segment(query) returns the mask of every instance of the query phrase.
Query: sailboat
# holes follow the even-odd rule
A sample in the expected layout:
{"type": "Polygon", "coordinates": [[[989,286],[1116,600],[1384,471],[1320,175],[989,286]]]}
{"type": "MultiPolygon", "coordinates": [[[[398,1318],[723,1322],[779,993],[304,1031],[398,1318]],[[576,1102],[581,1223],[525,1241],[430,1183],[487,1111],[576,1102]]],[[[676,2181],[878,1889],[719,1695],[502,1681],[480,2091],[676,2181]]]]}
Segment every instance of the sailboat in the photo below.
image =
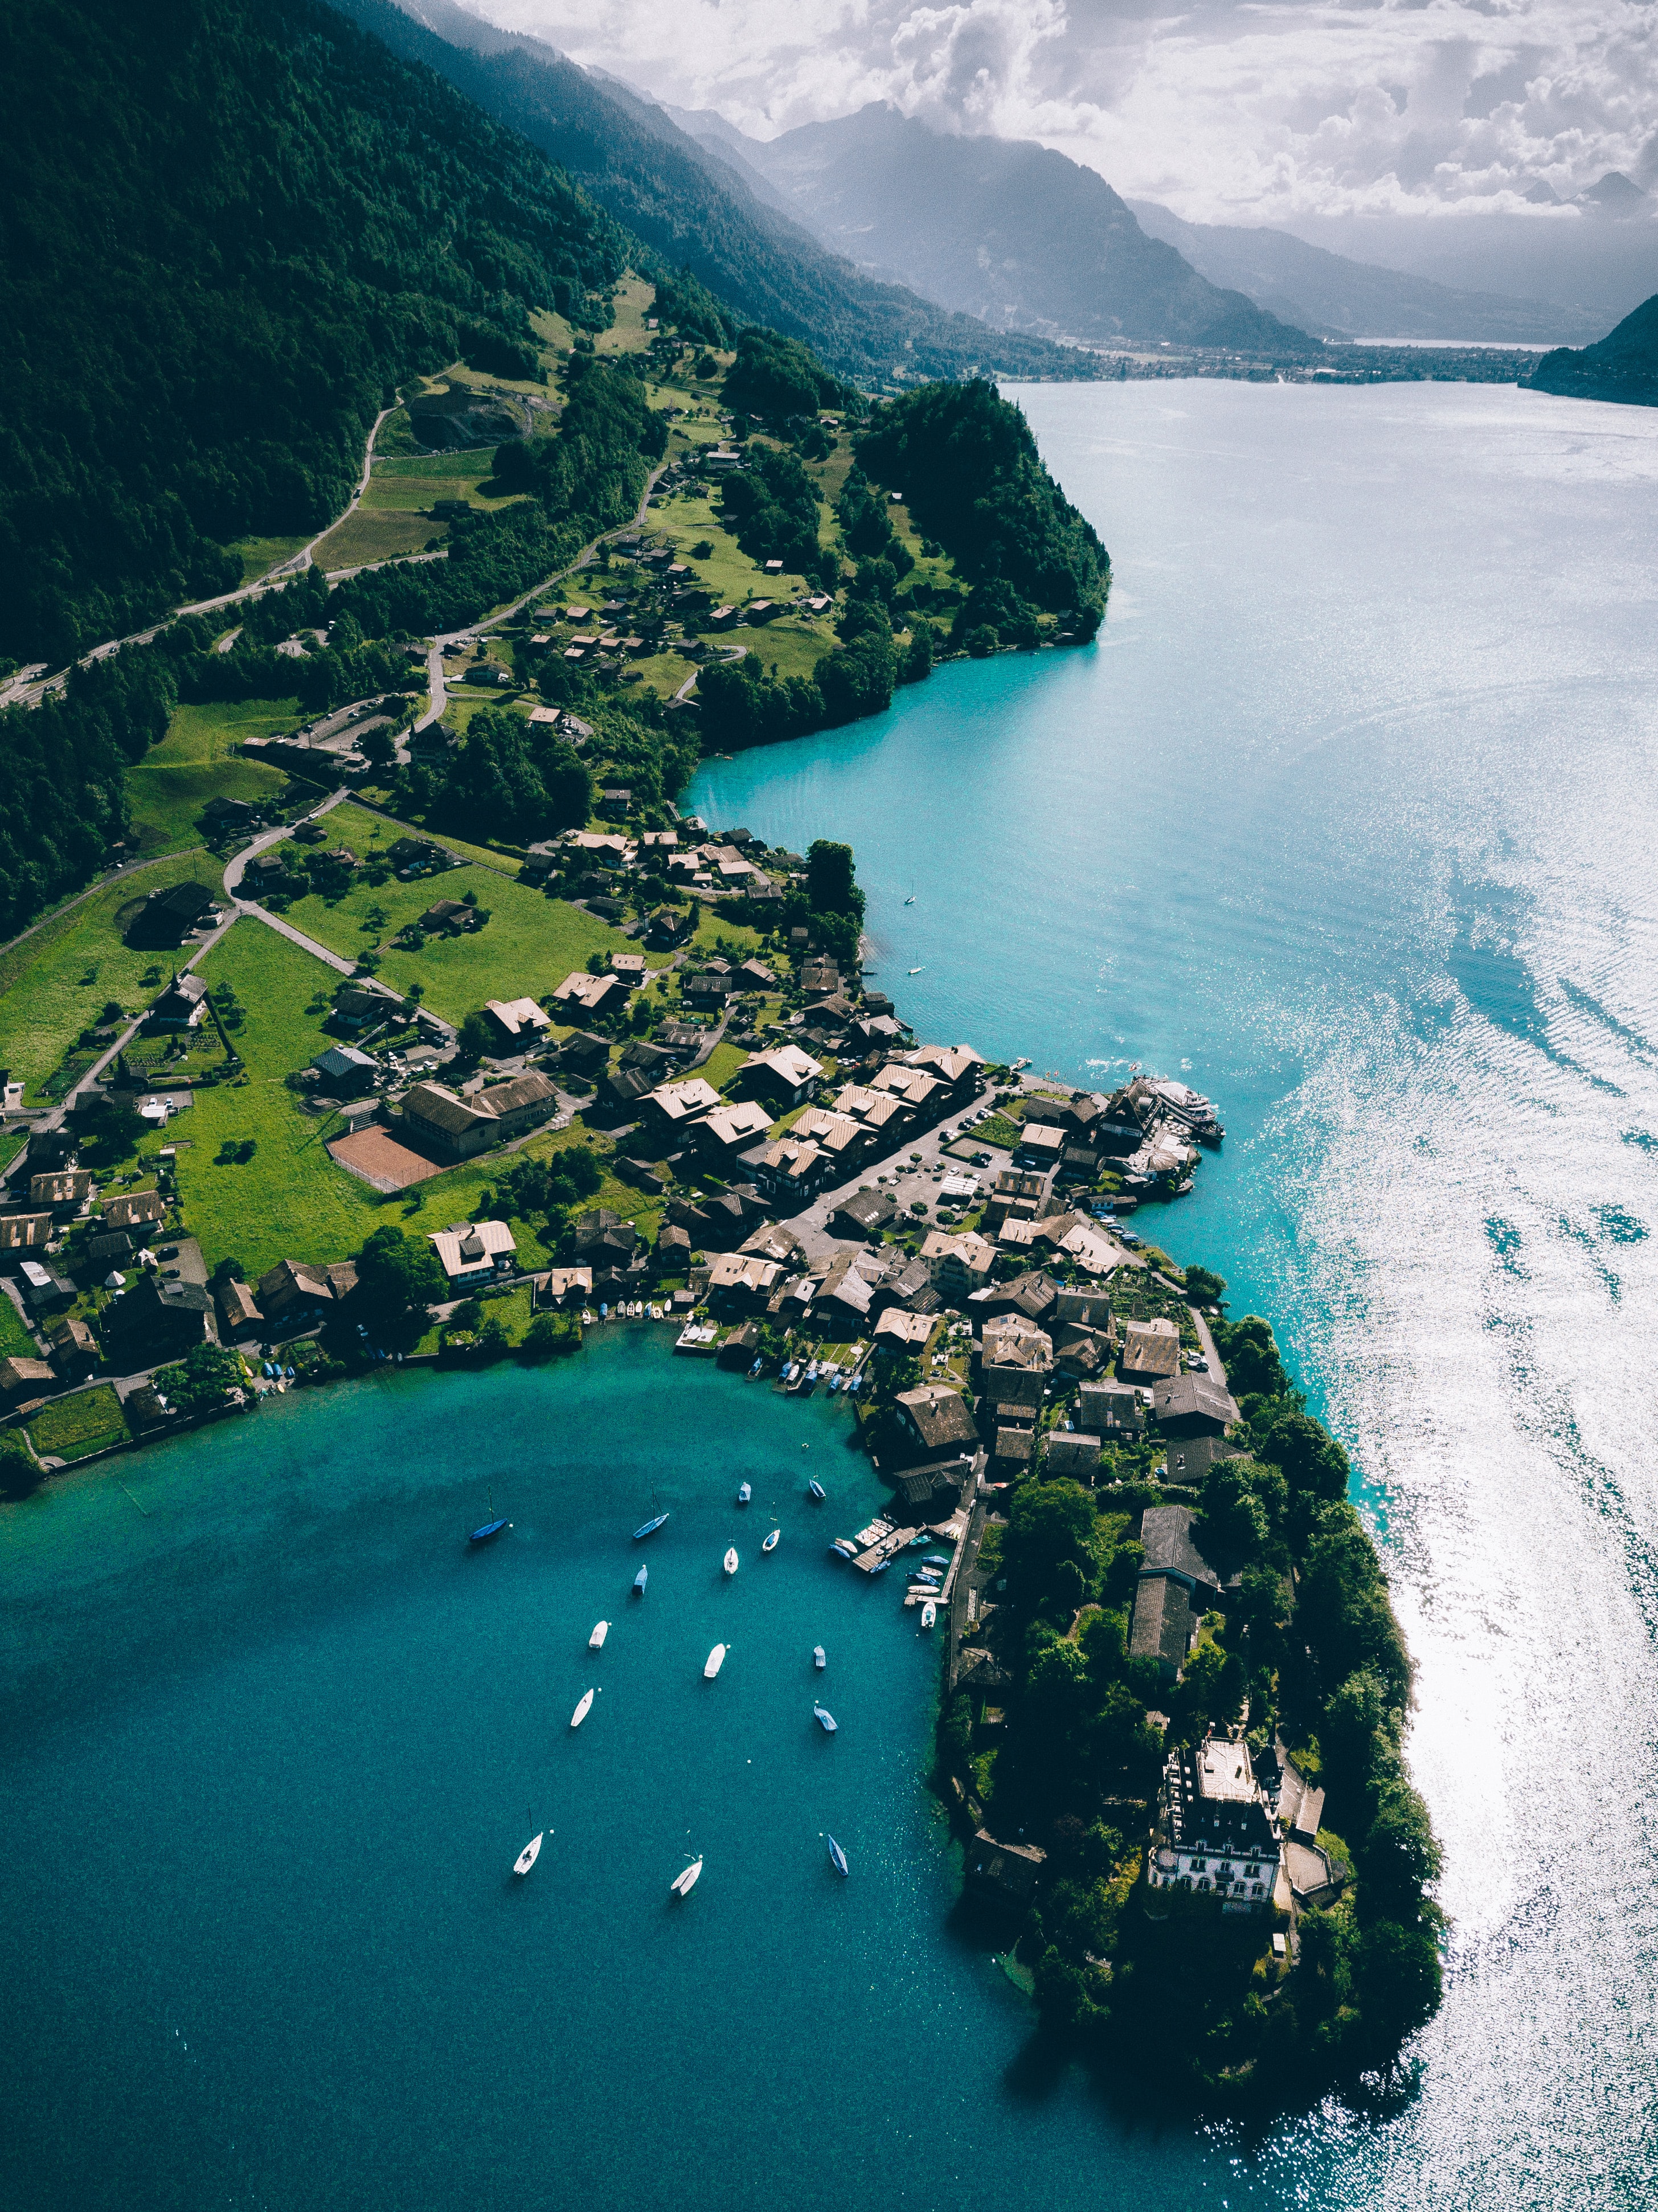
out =
{"type": "Polygon", "coordinates": [[[728,1577],[734,1576],[738,1570],[739,1563],[738,1554],[734,1547],[729,1547],[725,1555],[723,1564],[724,1573],[728,1577]]]}
{"type": "Polygon", "coordinates": [[[514,1863],[513,1871],[515,1876],[521,1877],[527,1875],[535,1863],[541,1850],[545,1832],[539,1832],[527,1844],[514,1863]]]}
{"type": "Polygon", "coordinates": [[[594,1690],[590,1688],[584,1694],[575,1707],[571,1718],[570,1727],[573,1731],[580,1726],[592,1706],[595,1694],[594,1690]]]}
{"type": "Polygon", "coordinates": [[[702,1856],[698,1856],[676,1876],[671,1884],[671,1893],[683,1898],[694,1887],[702,1870],[704,1863],[702,1856]]]}
{"type": "Polygon", "coordinates": [[[849,1875],[849,1869],[846,1856],[842,1848],[832,1835],[827,1835],[826,1839],[830,1860],[836,1872],[843,1877],[849,1875]]]}
{"type": "Polygon", "coordinates": [[[780,1528],[774,1528],[763,1541],[762,1548],[763,1553],[770,1553],[776,1547],[780,1537],[780,1528]]]}
{"type": "Polygon", "coordinates": [[[902,902],[905,906],[910,905],[915,903],[915,894],[911,894],[902,902]]]}
{"type": "Polygon", "coordinates": [[[469,1545],[478,1546],[492,1541],[503,1533],[510,1529],[513,1524],[507,1518],[495,1516],[493,1511],[493,1494],[489,1494],[489,1518],[470,1532],[468,1539],[469,1545]]]}

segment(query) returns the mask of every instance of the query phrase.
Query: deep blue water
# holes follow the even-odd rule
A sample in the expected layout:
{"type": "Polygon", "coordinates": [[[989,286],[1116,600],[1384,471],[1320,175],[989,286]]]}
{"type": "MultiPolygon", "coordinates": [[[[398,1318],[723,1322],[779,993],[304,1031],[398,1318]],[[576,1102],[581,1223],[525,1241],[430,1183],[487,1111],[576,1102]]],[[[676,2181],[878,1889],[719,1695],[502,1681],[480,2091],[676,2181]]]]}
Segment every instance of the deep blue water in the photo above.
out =
{"type": "Polygon", "coordinates": [[[924,1789],[935,1661],[894,1590],[837,1575],[822,1549],[883,1496],[835,1418],[670,1358],[648,1329],[613,1332],[561,1370],[374,1381],[129,1461],[121,1486],[94,1471],[3,1515],[1,2038],[10,2090],[0,2189],[20,2207],[529,2205],[671,2201],[691,2212],[748,2205],[1643,2205],[1658,2201],[1649,2057],[1658,1961],[1653,1310],[1658,1119],[1653,756],[1658,731],[1658,416],[1473,386],[1326,392],[1193,383],[1025,394],[1046,457],[1111,544],[1119,581],[1096,647],[943,671],[878,723],[709,768],[695,795],[711,818],[793,843],[836,833],[855,842],[887,981],[924,1030],[1102,1083],[1133,1060],[1186,1073],[1222,1101],[1230,1135],[1163,1235],[1272,1316],[1309,1391],[1353,1448],[1422,1672],[1408,1751],[1447,1847],[1448,2002],[1417,2047],[1412,2090],[1376,2113],[1327,2109],[1257,2142],[1165,2124],[1040,2062],[1023,2004],[955,1906],[954,1858],[924,1789]],[[672,1509],[642,1607],[626,1595],[652,1486],[672,1509]],[[459,1546],[492,1490],[514,1534],[476,1559],[459,1546]],[[811,1644],[823,1640],[837,1738],[811,1728],[811,1644]],[[683,1911],[665,1904],[667,1879],[694,1847],[708,1868],[683,1911]],[[506,1878],[529,1832],[556,1831],[528,1883],[506,1878]],[[754,1557],[773,1495],[786,1539],[773,1561],[754,1557]],[[851,1881],[827,1871],[823,1828],[852,1853],[851,1881]],[[698,1679],[716,1636],[733,1647],[719,1683],[698,1679]],[[590,1682],[604,1689],[578,1736],[567,1717],[590,1682]],[[808,1464],[834,1493],[823,1515],[803,1503],[808,1464]],[[736,1530],[745,1565],[726,1586],[717,1560],[736,1530]],[[729,1500],[745,1474],[761,1501],[743,1523],[729,1500]],[[599,1616],[616,1623],[596,1663],[583,1647],[599,1616]]]}

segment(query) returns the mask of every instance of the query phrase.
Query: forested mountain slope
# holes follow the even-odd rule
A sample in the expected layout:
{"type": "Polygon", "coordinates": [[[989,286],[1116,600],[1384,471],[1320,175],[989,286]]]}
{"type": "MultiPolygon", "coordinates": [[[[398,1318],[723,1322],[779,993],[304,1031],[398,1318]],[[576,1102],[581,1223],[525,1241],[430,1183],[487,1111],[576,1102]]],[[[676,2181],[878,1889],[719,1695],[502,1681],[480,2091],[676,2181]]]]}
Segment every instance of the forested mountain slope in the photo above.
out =
{"type": "Polygon", "coordinates": [[[240,574],[222,544],[247,532],[293,532],[322,526],[348,496],[374,415],[397,380],[464,356],[501,374],[537,368],[526,311],[556,306],[578,321],[604,321],[609,309],[591,298],[626,265],[632,241],[537,149],[313,0],[54,0],[0,12],[0,82],[7,86],[7,128],[0,145],[0,317],[11,351],[0,432],[0,653],[58,660],[187,598],[234,586],[240,574]]]}
{"type": "Polygon", "coordinates": [[[1652,405],[1658,404],[1658,295],[1655,295],[1618,325],[1606,337],[1580,350],[1560,349],[1545,356],[1530,381],[1533,388],[1560,395],[1652,405]]]}
{"type": "Polygon", "coordinates": [[[893,375],[957,376],[970,368],[1014,375],[1085,376],[1096,373],[1093,361],[1034,337],[998,331],[864,272],[757,197],[727,161],[713,157],[659,109],[610,81],[591,76],[542,41],[497,31],[450,0],[335,0],[343,10],[404,56],[437,69],[483,107],[553,156],[591,196],[674,266],[688,268],[738,314],[807,341],[839,373],[868,382],[893,375]]]}

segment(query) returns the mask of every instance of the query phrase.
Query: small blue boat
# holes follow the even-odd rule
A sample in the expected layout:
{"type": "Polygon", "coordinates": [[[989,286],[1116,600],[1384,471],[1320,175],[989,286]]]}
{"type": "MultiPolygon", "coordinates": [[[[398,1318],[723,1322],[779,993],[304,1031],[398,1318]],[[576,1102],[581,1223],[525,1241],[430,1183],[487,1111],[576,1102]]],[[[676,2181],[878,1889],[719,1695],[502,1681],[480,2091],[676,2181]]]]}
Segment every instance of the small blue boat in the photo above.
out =
{"type": "Polygon", "coordinates": [[[837,1874],[844,1877],[848,1875],[849,1869],[844,1851],[832,1834],[826,1837],[830,1860],[837,1874]]]}
{"type": "Polygon", "coordinates": [[[512,1524],[509,1520],[503,1517],[491,1520],[476,1528],[470,1533],[468,1540],[470,1545],[477,1546],[490,1542],[511,1528],[512,1524]]]}
{"type": "Polygon", "coordinates": [[[950,1564],[947,1556],[936,1553],[927,1554],[923,1563],[926,1565],[944,1568],[950,1564]]]}
{"type": "Polygon", "coordinates": [[[870,1571],[872,1576],[881,1574],[888,1570],[892,1563],[890,1557],[879,1561],[870,1571]]]}
{"type": "Polygon", "coordinates": [[[837,1731],[838,1725],[833,1716],[820,1704],[814,1704],[814,1716],[827,1734],[832,1734],[837,1731]]]}
{"type": "Polygon", "coordinates": [[[634,1581],[633,1587],[635,1593],[641,1596],[645,1594],[648,1578],[648,1566],[642,1565],[634,1581]]]}
{"type": "Polygon", "coordinates": [[[650,1536],[661,1528],[671,1516],[665,1511],[658,1515],[634,1531],[634,1540],[640,1540],[650,1536]]]}
{"type": "Polygon", "coordinates": [[[823,1486],[816,1479],[812,1479],[808,1485],[809,1494],[818,1503],[825,1502],[827,1494],[823,1486]]]}

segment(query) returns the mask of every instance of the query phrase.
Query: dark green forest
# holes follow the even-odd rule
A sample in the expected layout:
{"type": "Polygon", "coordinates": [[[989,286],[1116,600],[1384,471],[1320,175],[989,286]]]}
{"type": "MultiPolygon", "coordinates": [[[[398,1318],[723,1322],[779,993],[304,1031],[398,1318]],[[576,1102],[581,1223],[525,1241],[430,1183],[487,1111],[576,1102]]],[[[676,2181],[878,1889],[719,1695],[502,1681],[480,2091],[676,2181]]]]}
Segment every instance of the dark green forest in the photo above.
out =
{"type": "Polygon", "coordinates": [[[599,294],[626,264],[632,242],[538,151],[313,0],[58,0],[0,14],[0,79],[7,87],[7,128],[0,150],[0,319],[14,346],[0,434],[0,653],[59,662],[185,599],[234,587],[240,574],[222,545],[242,534],[319,529],[345,503],[373,418],[401,378],[465,356],[498,374],[538,373],[526,311],[556,306],[580,323],[609,319],[599,294]]]}

